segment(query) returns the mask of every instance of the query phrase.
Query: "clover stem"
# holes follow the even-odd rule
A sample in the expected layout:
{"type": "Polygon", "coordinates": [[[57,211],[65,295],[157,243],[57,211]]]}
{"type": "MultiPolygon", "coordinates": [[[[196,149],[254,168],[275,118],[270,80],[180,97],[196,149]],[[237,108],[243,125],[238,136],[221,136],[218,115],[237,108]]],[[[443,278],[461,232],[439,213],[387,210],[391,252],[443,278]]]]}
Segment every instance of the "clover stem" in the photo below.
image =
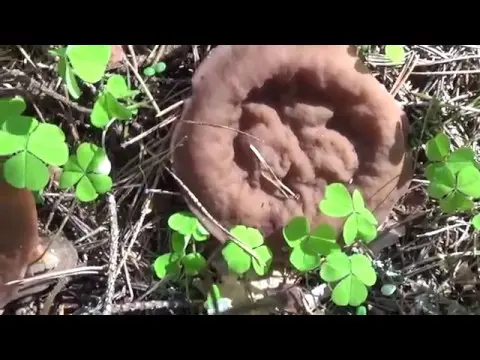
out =
{"type": "Polygon", "coordinates": [[[186,298],[189,299],[190,299],[189,282],[189,277],[186,273],[185,275],[185,288],[186,298]]]}
{"type": "Polygon", "coordinates": [[[362,251],[367,254],[372,258],[374,257],[374,254],[372,250],[365,244],[361,241],[359,240],[355,242],[362,251]]]}
{"type": "Polygon", "coordinates": [[[138,102],[131,105],[128,105],[127,108],[129,110],[133,110],[139,108],[143,106],[145,106],[149,105],[149,103],[144,101],[142,102],[138,102]]]}

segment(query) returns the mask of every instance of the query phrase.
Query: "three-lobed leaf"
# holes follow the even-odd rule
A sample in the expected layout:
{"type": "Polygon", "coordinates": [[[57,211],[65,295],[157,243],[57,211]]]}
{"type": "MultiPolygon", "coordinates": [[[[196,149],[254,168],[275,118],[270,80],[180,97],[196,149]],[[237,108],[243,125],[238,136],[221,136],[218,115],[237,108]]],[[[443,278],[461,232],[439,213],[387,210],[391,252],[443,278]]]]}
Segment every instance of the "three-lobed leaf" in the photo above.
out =
{"type": "Polygon", "coordinates": [[[319,206],[320,211],[329,216],[336,217],[347,217],[342,230],[344,241],[347,246],[353,244],[358,237],[365,242],[369,242],[375,239],[377,232],[376,228],[378,224],[377,220],[373,214],[366,208],[364,199],[358,189],[354,189],[351,196],[346,185],[340,183],[333,183],[326,187],[324,199],[320,201],[319,206]]]}
{"type": "Polygon", "coordinates": [[[209,237],[209,233],[203,226],[197,218],[191,212],[187,211],[182,211],[174,214],[169,217],[168,222],[169,227],[173,230],[183,235],[188,240],[193,237],[194,240],[200,242],[207,240],[209,237]]]}
{"type": "Polygon", "coordinates": [[[377,278],[371,262],[365,255],[359,254],[355,254],[349,257],[341,251],[327,256],[326,260],[322,265],[320,271],[320,275],[323,280],[330,283],[335,282],[337,283],[334,288],[332,294],[332,301],[339,306],[358,306],[366,300],[368,294],[367,287],[375,284],[377,278]]]}
{"type": "Polygon", "coordinates": [[[254,259],[238,245],[230,240],[222,250],[222,254],[230,270],[240,275],[245,273],[253,266],[255,272],[260,275],[263,275],[267,273],[271,264],[272,258],[272,254],[269,248],[265,245],[263,245],[264,240],[263,236],[258,229],[244,226],[245,225],[237,225],[229,231],[240,241],[257,254],[261,263],[254,259]]]}
{"type": "MultiPolygon", "coordinates": [[[[48,182],[49,177],[47,165],[60,166],[64,165],[68,159],[68,147],[65,141],[65,136],[62,130],[58,127],[51,124],[39,123],[35,118],[11,113],[8,119],[2,123],[2,130],[0,130],[0,155],[14,155],[6,161],[3,171],[6,181],[11,185],[18,188],[27,188],[33,191],[38,191],[44,188],[48,182]]],[[[19,109],[22,105],[17,105],[19,109]]]]}
{"type": "Polygon", "coordinates": [[[172,230],[176,231],[182,235],[190,237],[194,232],[197,227],[198,223],[198,219],[191,212],[187,211],[182,211],[174,214],[169,217],[168,221],[168,225],[172,230]]]}
{"type": "Polygon", "coordinates": [[[87,202],[95,200],[99,195],[109,191],[113,185],[112,180],[109,175],[111,165],[105,152],[102,148],[90,143],[82,143],[77,149],[76,154],[70,156],[64,168],[59,184],[60,188],[67,189],[75,186],[75,193],[78,199],[83,202],[87,202]]]}

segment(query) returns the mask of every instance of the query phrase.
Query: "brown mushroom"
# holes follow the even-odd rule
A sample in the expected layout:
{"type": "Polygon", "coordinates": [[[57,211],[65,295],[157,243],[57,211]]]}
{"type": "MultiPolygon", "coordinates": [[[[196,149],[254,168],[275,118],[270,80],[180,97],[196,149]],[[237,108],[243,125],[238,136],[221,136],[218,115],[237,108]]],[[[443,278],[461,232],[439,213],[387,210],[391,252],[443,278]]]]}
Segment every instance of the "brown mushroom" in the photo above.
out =
{"type": "Polygon", "coordinates": [[[123,49],[123,45],[111,45],[111,56],[109,60],[108,67],[109,70],[113,70],[118,68],[122,66],[124,62],[126,56],[124,51],[123,49]]]}
{"type": "MultiPolygon", "coordinates": [[[[32,192],[26,189],[16,189],[3,180],[0,181],[0,309],[12,301],[20,297],[42,291],[49,286],[49,282],[29,286],[11,285],[6,283],[16,280],[53,270],[60,270],[66,266],[70,267],[74,261],[76,265],[77,257],[76,250],[70,242],[65,241],[60,237],[53,240],[39,236],[36,204],[32,192]]],[[[0,170],[3,171],[1,165],[0,170]]]]}
{"type": "MultiPolygon", "coordinates": [[[[265,46],[261,45],[226,45],[215,48],[199,67],[193,78],[193,93],[186,103],[181,121],[176,124],[172,138],[173,168],[175,173],[193,193],[208,212],[225,227],[240,224],[259,228],[277,257],[284,245],[281,230],[294,215],[306,215],[313,226],[325,221],[339,229],[345,219],[335,220],[318,213],[318,202],[322,199],[326,184],[340,182],[359,189],[380,223],[385,220],[395,203],[408,187],[412,173],[410,157],[407,149],[404,115],[400,107],[387,91],[368,71],[356,55],[355,46],[299,45],[265,46]],[[263,168],[251,145],[259,152],[281,182],[298,196],[297,200],[271,183],[275,176],[263,168]]],[[[226,237],[203,213],[194,202],[185,196],[189,207],[219,241],[224,242],[226,237]]]]}
{"type": "Polygon", "coordinates": [[[11,186],[4,181],[0,181],[0,219],[2,228],[0,234],[0,285],[0,308],[6,305],[14,295],[18,287],[3,285],[10,281],[21,279],[25,276],[28,265],[32,263],[40,258],[44,250],[38,236],[37,223],[37,215],[34,197],[30,191],[23,189],[17,189],[11,186]]]}

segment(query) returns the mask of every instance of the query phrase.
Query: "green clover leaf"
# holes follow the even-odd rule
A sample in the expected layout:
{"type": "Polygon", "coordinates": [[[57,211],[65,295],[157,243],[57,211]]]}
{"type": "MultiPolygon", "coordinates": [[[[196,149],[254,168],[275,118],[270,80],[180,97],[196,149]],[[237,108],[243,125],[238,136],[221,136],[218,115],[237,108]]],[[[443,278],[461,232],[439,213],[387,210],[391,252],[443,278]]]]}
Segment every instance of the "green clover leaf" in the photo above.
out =
{"type": "Polygon", "coordinates": [[[306,217],[300,216],[292,218],[288,224],[283,229],[283,236],[288,245],[292,248],[289,260],[292,265],[298,270],[304,272],[312,270],[319,266],[321,256],[325,256],[335,251],[341,250],[337,243],[337,236],[335,230],[329,224],[321,224],[312,231],[310,231],[310,225],[306,217]]]}
{"type": "Polygon", "coordinates": [[[111,165],[104,150],[93,144],[89,143],[83,143],[77,148],[76,155],[71,155],[65,167],[59,182],[59,187],[63,189],[67,189],[75,186],[75,192],[78,199],[83,202],[87,202],[95,200],[99,194],[103,194],[111,190],[113,183],[109,175],[111,165]]]}
{"type": "Polygon", "coordinates": [[[377,279],[377,277],[370,260],[365,255],[359,254],[354,254],[349,257],[345,254],[341,252],[337,252],[327,256],[325,261],[322,265],[320,271],[320,275],[323,280],[329,283],[336,283],[332,293],[332,301],[339,306],[360,306],[366,299],[368,295],[367,286],[373,286],[377,279]]]}
{"type": "Polygon", "coordinates": [[[2,124],[2,130],[0,130],[0,155],[13,155],[4,163],[4,177],[9,184],[17,188],[27,188],[33,191],[38,191],[44,188],[48,181],[49,177],[47,165],[62,166],[68,161],[68,147],[65,141],[65,136],[60,128],[51,124],[39,123],[35,118],[21,115],[12,114],[2,124]]]}
{"type": "Polygon", "coordinates": [[[199,242],[207,240],[209,238],[209,234],[207,230],[203,227],[197,218],[191,212],[187,211],[182,211],[174,214],[169,217],[168,222],[168,226],[173,230],[183,235],[187,242],[193,237],[194,240],[199,242]]]}
{"type": "Polygon", "coordinates": [[[360,191],[354,189],[351,196],[345,185],[340,183],[334,183],[327,186],[324,199],[320,201],[319,206],[320,211],[329,216],[334,217],[347,217],[343,227],[343,237],[346,245],[349,246],[358,238],[367,243],[372,241],[376,238],[378,221],[372,213],[365,207],[365,203],[360,191]]]}
{"type": "MultiPolygon", "coordinates": [[[[270,249],[265,245],[263,245],[264,239],[262,235],[258,229],[247,227],[242,225],[238,225],[229,230],[233,235],[245,245],[254,251],[259,258],[264,264],[258,263],[256,259],[253,259],[253,266],[256,273],[261,276],[267,273],[271,264],[273,256],[270,249]]],[[[239,275],[246,273],[252,266],[252,257],[233,241],[229,241],[226,246],[222,250],[222,254],[228,266],[231,270],[239,275]]]]}

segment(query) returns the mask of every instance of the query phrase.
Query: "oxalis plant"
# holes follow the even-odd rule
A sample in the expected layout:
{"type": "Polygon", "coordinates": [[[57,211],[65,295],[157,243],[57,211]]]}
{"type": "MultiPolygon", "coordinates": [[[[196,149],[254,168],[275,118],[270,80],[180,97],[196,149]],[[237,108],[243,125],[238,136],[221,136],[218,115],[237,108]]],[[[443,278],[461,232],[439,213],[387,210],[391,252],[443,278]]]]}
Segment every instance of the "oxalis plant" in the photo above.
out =
{"type": "MultiPolygon", "coordinates": [[[[377,279],[376,274],[369,257],[360,253],[349,255],[346,251],[355,247],[361,251],[360,243],[368,243],[375,239],[377,232],[377,221],[373,214],[366,208],[361,194],[356,188],[351,195],[346,186],[341,183],[332,183],[326,187],[324,199],[320,201],[318,207],[323,214],[335,218],[345,218],[342,234],[345,245],[344,250],[338,245],[337,240],[338,235],[333,227],[328,224],[321,224],[312,230],[307,218],[303,216],[294,217],[283,229],[283,235],[286,242],[291,249],[290,262],[299,272],[308,272],[318,269],[321,279],[330,285],[333,289],[331,299],[338,306],[352,306],[359,307],[366,299],[368,295],[368,287],[373,286],[377,279]]],[[[363,313],[365,309],[360,308],[358,313],[363,313]]]]}
{"type": "MultiPolygon", "coordinates": [[[[425,169],[425,177],[429,180],[428,193],[429,196],[439,201],[440,209],[446,214],[452,214],[459,211],[472,212],[474,205],[474,201],[480,198],[480,165],[475,159],[475,155],[472,149],[466,146],[458,148],[452,151],[452,146],[448,137],[442,131],[426,143],[425,149],[425,153],[429,161],[425,169]]],[[[472,219],[472,225],[478,230],[480,230],[480,214],[476,214],[472,219]]]]}
{"type": "MultiPolygon", "coordinates": [[[[351,195],[345,184],[334,183],[327,186],[324,199],[319,203],[319,210],[328,216],[345,219],[342,233],[345,244],[344,250],[337,244],[337,232],[328,224],[321,224],[312,230],[306,217],[300,216],[294,217],[283,229],[283,236],[291,249],[290,262],[299,272],[307,272],[318,269],[322,279],[333,287],[332,300],[337,306],[357,306],[357,314],[366,314],[366,309],[360,305],[365,301],[368,295],[368,287],[373,286],[377,278],[369,257],[360,253],[349,255],[346,251],[355,248],[361,250],[360,243],[369,243],[376,237],[378,221],[367,208],[359,191],[355,189],[351,195]]],[[[186,210],[171,215],[168,220],[168,225],[171,230],[171,251],[157,257],[153,265],[156,276],[161,279],[169,275],[176,278],[183,272],[188,276],[198,275],[206,266],[207,262],[197,247],[211,237],[194,215],[186,210]]],[[[233,241],[227,242],[221,253],[231,271],[241,277],[251,270],[261,276],[267,274],[272,262],[272,252],[264,243],[264,239],[260,230],[242,225],[237,225],[230,229],[231,233],[253,252],[256,256],[254,257],[233,241]]],[[[219,306],[229,307],[228,299],[221,298],[218,286],[214,285],[209,294],[205,305],[210,313],[212,310],[212,295],[220,301],[219,306]]]]}
{"type": "MultiPolygon", "coordinates": [[[[197,249],[198,244],[207,241],[210,237],[209,232],[203,227],[198,219],[191,212],[183,211],[171,215],[168,220],[168,225],[171,230],[171,251],[158,257],[154,263],[154,269],[157,276],[161,279],[168,275],[177,276],[183,267],[186,275],[196,275],[206,267],[207,263],[204,257],[197,249]]],[[[272,252],[267,246],[263,244],[264,240],[263,236],[257,229],[248,227],[241,225],[231,227],[230,232],[255,254],[256,258],[249,254],[241,247],[235,243],[227,240],[227,244],[222,250],[222,255],[230,270],[239,275],[243,275],[252,268],[259,276],[264,275],[268,272],[272,259],[272,252]]]]}
{"type": "MultiPolygon", "coordinates": [[[[157,257],[153,264],[153,269],[158,279],[163,279],[167,276],[173,279],[179,279],[183,273],[186,277],[197,275],[206,268],[207,262],[200,250],[203,243],[210,239],[210,234],[201,224],[199,220],[189,211],[181,211],[170,216],[167,222],[170,229],[171,241],[170,251],[157,257]]],[[[231,234],[237,238],[252,253],[250,253],[229,238],[221,253],[230,271],[240,276],[244,276],[250,270],[261,276],[268,272],[272,261],[272,252],[264,243],[264,239],[261,233],[257,229],[241,225],[237,225],[230,229],[231,234]]],[[[215,312],[214,304],[218,307],[219,311],[227,309],[232,305],[230,299],[221,297],[220,288],[214,283],[209,291],[205,305],[209,314],[215,312]]]]}
{"type": "Polygon", "coordinates": [[[0,99],[0,156],[4,157],[2,178],[13,187],[21,189],[27,189],[40,195],[50,179],[49,167],[61,168],[62,172],[59,183],[60,188],[67,190],[74,187],[77,199],[83,202],[95,200],[100,194],[108,192],[112,186],[112,181],[109,176],[110,170],[110,163],[104,150],[91,143],[82,143],[78,146],[74,155],[70,155],[69,149],[64,133],[60,127],[54,124],[40,122],[35,117],[24,115],[26,104],[23,98],[18,97],[0,99]]]}
{"type": "MultiPolygon", "coordinates": [[[[103,129],[113,120],[130,121],[137,112],[142,103],[136,102],[135,97],[140,94],[139,90],[131,89],[124,76],[118,74],[108,75],[107,70],[112,51],[111,45],[69,45],[49,51],[58,58],[57,71],[63,80],[71,97],[77,100],[83,95],[82,83],[94,85],[99,83],[99,91],[96,96],[89,122],[97,128],[103,129]]],[[[165,63],[160,62],[148,68],[148,76],[159,75],[167,69],[165,63]]]]}

